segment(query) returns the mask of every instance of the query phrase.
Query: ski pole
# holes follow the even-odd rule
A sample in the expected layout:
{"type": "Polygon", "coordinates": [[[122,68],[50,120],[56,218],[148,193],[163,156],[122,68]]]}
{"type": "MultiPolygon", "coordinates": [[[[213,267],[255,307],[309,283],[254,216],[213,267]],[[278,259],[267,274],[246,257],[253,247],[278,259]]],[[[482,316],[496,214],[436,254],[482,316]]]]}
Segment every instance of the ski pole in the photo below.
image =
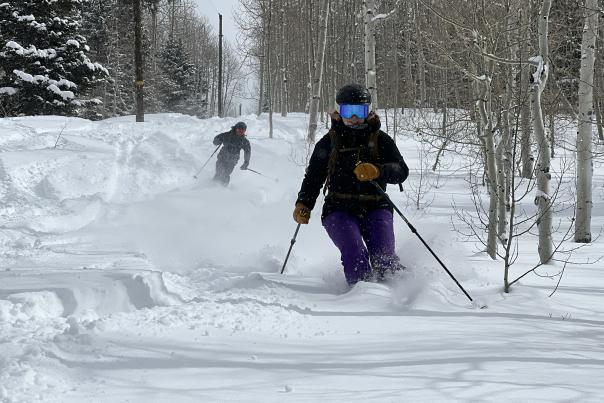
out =
{"type": "Polygon", "coordinates": [[[369,182],[374,185],[379,192],[387,201],[405,222],[408,226],[410,228],[411,232],[415,234],[438,262],[457,285],[463,292],[472,303],[474,301],[467,292],[439,258],[433,251],[420,235],[415,228],[407,219],[385,192],[378,183],[373,180],[369,182]]]}
{"type": "Polygon", "coordinates": [[[278,180],[263,174],[259,172],[249,168],[244,169],[252,172],[256,174],[267,178],[273,180],[277,182],[278,180]]]}
{"type": "Polygon", "coordinates": [[[295,242],[296,242],[296,238],[301,225],[302,224],[298,224],[297,226],[294,234],[293,237],[290,242],[290,246],[288,251],[284,262],[281,270],[280,274],[283,274],[285,268],[290,255],[292,249],[295,242]]]}
{"type": "Polygon", "coordinates": [[[249,168],[244,169],[247,170],[262,176],[267,176],[259,172],[249,168]]]}
{"type": "Polygon", "coordinates": [[[222,145],[223,144],[221,144],[217,146],[217,147],[200,169],[197,172],[193,177],[196,179],[197,179],[197,177],[202,171],[209,162],[214,155],[222,145]]]}

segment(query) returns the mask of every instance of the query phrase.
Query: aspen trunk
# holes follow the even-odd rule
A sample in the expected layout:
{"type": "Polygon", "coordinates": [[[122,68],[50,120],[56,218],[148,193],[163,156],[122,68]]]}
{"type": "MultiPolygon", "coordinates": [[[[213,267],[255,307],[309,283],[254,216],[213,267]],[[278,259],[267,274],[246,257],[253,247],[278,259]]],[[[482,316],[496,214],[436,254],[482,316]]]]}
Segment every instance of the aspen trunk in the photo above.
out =
{"type": "Polygon", "coordinates": [[[492,259],[496,259],[497,255],[497,211],[498,197],[496,153],[495,154],[494,136],[492,128],[491,112],[488,101],[490,98],[490,83],[489,78],[485,77],[477,83],[480,92],[477,103],[479,114],[479,123],[481,130],[481,135],[485,151],[486,167],[488,177],[489,199],[489,210],[488,214],[489,220],[487,246],[487,252],[492,259]]]}
{"type": "Polygon", "coordinates": [[[376,46],[375,35],[375,22],[373,21],[376,5],[374,0],[364,0],[363,5],[365,36],[365,79],[367,88],[371,94],[372,102],[371,106],[373,110],[377,110],[378,106],[377,81],[376,63],[375,50],[376,46]]]}
{"type": "MultiPolygon", "coordinates": [[[[512,161],[511,140],[512,136],[511,127],[512,126],[510,112],[512,108],[514,85],[514,79],[516,70],[513,65],[506,65],[504,69],[505,79],[505,97],[503,102],[501,115],[502,137],[497,148],[498,168],[498,192],[499,197],[498,208],[498,234],[503,246],[507,243],[509,234],[507,234],[508,221],[507,212],[509,212],[511,175],[513,175],[512,161]]],[[[510,34],[514,29],[514,21],[512,15],[511,9],[508,5],[508,12],[506,41],[509,49],[509,58],[514,61],[517,49],[510,39],[510,34]]]]}
{"type": "Polygon", "coordinates": [[[323,66],[325,58],[325,53],[330,5],[330,0],[322,0],[324,1],[322,14],[320,16],[320,35],[318,47],[318,56],[319,60],[315,60],[315,66],[312,87],[312,97],[310,105],[309,127],[307,140],[309,144],[314,144],[316,135],[318,114],[319,106],[321,97],[321,93],[323,72],[323,66]]]}
{"type": "Polygon", "coordinates": [[[267,83],[268,110],[269,120],[269,138],[273,139],[273,112],[274,106],[273,85],[271,77],[272,72],[271,67],[271,49],[272,45],[271,40],[272,18],[272,0],[269,0],[268,5],[269,10],[268,11],[267,38],[265,46],[266,50],[266,63],[267,73],[266,77],[267,83]]]}
{"type": "MultiPolygon", "coordinates": [[[[524,178],[530,179],[533,177],[534,163],[534,157],[532,153],[532,142],[531,111],[530,98],[527,96],[520,99],[521,105],[521,126],[522,130],[521,143],[521,164],[522,162],[521,175],[524,178]]],[[[528,59],[528,44],[531,43],[530,32],[528,27],[529,21],[529,10],[530,5],[527,3],[522,7],[521,24],[524,34],[525,40],[521,52],[522,61],[528,59]]],[[[528,64],[521,67],[521,84],[522,88],[529,88],[530,84],[529,76],[530,72],[528,64]]]]}
{"type": "Polygon", "coordinates": [[[282,15],[281,26],[281,45],[282,67],[282,83],[281,106],[281,117],[287,117],[288,111],[288,102],[287,69],[286,35],[286,5],[284,0],[281,6],[282,15]]]}
{"type": "Polygon", "coordinates": [[[535,198],[535,203],[538,207],[538,217],[537,222],[539,235],[538,250],[541,264],[546,264],[550,262],[553,254],[552,233],[552,220],[551,199],[549,185],[551,179],[550,164],[549,142],[546,135],[541,104],[541,96],[547,83],[549,66],[548,62],[549,56],[548,38],[549,20],[549,15],[552,0],[543,0],[538,20],[539,44],[540,55],[532,59],[535,64],[536,70],[533,75],[533,81],[531,85],[533,121],[533,127],[539,150],[536,173],[537,177],[537,194],[535,198]]]}
{"type": "Polygon", "coordinates": [[[578,131],[576,140],[577,158],[576,174],[577,178],[577,197],[575,231],[575,242],[586,243],[591,242],[591,214],[593,202],[592,197],[592,185],[593,167],[592,144],[593,89],[594,77],[595,49],[598,26],[598,0],[585,0],[585,20],[581,48],[581,61],[579,87],[579,114],[578,131]]]}

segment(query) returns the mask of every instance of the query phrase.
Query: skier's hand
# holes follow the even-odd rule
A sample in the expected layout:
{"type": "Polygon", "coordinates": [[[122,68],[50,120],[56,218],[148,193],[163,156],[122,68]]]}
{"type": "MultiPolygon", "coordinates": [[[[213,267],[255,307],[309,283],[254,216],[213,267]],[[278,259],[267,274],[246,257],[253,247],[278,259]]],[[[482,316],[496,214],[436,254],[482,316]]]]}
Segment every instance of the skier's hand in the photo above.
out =
{"type": "Polygon", "coordinates": [[[243,170],[247,170],[248,166],[247,164],[242,164],[244,165],[241,165],[240,169],[243,170]]]}
{"type": "Polygon", "coordinates": [[[310,209],[302,203],[298,202],[297,204],[296,202],[295,208],[293,214],[294,221],[298,223],[299,224],[308,224],[310,219],[311,213],[310,209]]]}
{"type": "Polygon", "coordinates": [[[376,165],[369,163],[358,163],[353,172],[359,181],[364,182],[373,180],[379,177],[380,173],[379,169],[376,165]]]}

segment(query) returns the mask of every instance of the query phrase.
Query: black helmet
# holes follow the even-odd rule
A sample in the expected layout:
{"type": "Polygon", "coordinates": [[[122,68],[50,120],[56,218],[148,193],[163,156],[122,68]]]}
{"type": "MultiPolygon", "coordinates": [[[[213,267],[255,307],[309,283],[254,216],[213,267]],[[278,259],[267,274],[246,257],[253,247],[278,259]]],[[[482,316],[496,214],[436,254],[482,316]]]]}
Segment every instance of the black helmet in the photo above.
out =
{"type": "Polygon", "coordinates": [[[232,125],[232,129],[241,129],[246,130],[247,128],[247,127],[246,123],[240,121],[233,126],[232,125]]]}
{"type": "Polygon", "coordinates": [[[336,101],[339,105],[346,104],[371,104],[371,95],[367,88],[361,85],[357,84],[349,84],[340,88],[336,96],[336,101]]]}

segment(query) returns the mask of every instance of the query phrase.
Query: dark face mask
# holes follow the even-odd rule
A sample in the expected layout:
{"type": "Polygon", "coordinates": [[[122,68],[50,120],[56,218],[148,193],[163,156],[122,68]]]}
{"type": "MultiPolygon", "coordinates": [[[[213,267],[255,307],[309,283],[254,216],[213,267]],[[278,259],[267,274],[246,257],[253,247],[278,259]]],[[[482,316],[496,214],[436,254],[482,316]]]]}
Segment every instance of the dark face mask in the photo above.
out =
{"type": "Polygon", "coordinates": [[[354,125],[346,126],[354,130],[362,130],[367,128],[368,126],[368,124],[366,123],[362,123],[354,125]]]}

